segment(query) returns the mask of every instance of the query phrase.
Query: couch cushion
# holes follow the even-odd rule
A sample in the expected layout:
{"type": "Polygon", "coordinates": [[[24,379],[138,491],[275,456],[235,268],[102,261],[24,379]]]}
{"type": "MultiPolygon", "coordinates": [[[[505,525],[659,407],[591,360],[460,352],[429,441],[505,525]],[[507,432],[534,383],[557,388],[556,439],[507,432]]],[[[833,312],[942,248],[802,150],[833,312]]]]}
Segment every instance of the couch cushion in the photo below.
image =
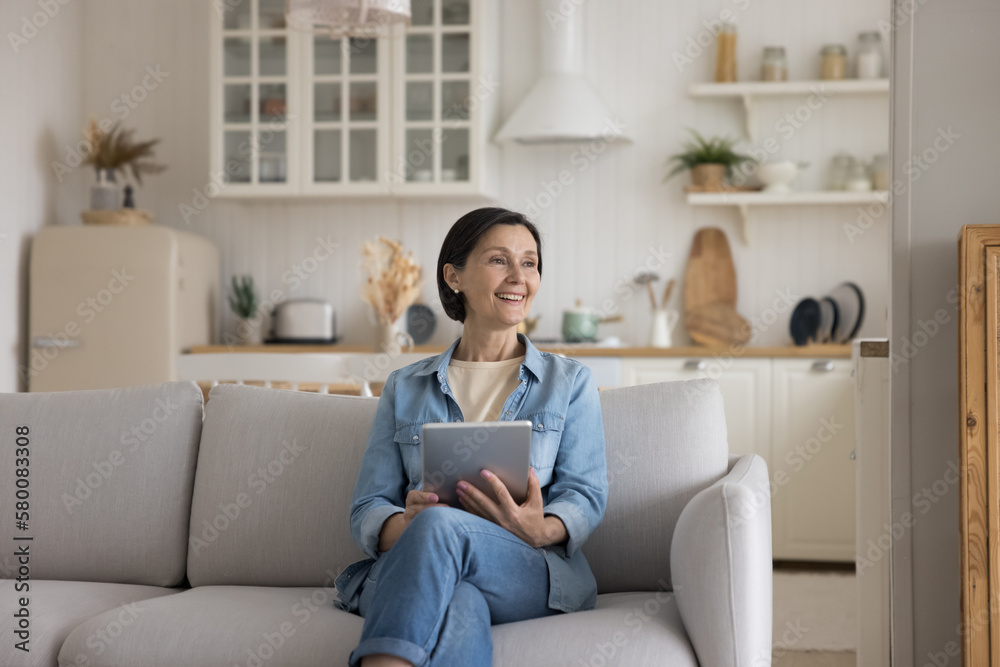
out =
{"type": "Polygon", "coordinates": [[[366,558],[351,539],[348,508],[379,398],[313,394],[243,385],[225,384],[211,388],[199,453],[192,506],[188,555],[188,577],[192,586],[219,584],[259,586],[316,586],[354,561],[366,558]]]}
{"type": "Polygon", "coordinates": [[[346,665],[351,652],[360,640],[363,618],[332,607],[335,590],[330,581],[324,586],[296,588],[233,586],[202,586],[177,595],[144,603],[144,610],[110,647],[99,656],[87,648],[86,639],[113,620],[118,611],[96,616],[77,627],[66,640],[59,655],[59,667],[75,666],[74,657],[81,653],[88,657],[87,667],[134,665],[196,665],[200,667],[232,667],[236,665],[293,665],[298,667],[346,665]]]}
{"type": "Polygon", "coordinates": [[[17,460],[24,454],[13,446],[17,429],[27,429],[28,477],[28,530],[16,530],[13,520],[0,522],[0,540],[5,545],[15,544],[13,536],[31,536],[30,573],[33,578],[175,586],[183,582],[193,477],[204,406],[203,395],[194,382],[172,382],[123,388],[39,393],[0,394],[0,434],[8,445],[0,448],[0,470],[5,471],[3,504],[13,510],[14,490],[11,485],[17,460]]]}
{"type": "MultiPolygon", "coordinates": [[[[80,664],[74,656],[86,655],[88,667],[165,664],[216,667],[255,664],[277,664],[301,667],[344,665],[360,640],[363,618],[331,607],[334,590],[328,584],[315,587],[278,588],[238,586],[205,586],[143,604],[143,611],[100,656],[87,647],[85,641],[117,618],[118,610],[91,618],[69,634],[58,657],[60,667],[80,664]]],[[[493,626],[494,664],[515,667],[572,665],[613,665],[668,664],[675,667],[698,665],[683,629],[672,593],[654,593],[613,594],[599,597],[594,610],[493,626]]]]}
{"type": "MultiPolygon", "coordinates": [[[[23,640],[15,635],[18,619],[13,615],[20,611],[19,594],[14,592],[15,581],[0,580],[4,593],[0,597],[0,626],[5,639],[0,651],[0,664],[21,667],[50,667],[56,664],[56,658],[65,639],[79,624],[94,616],[125,605],[125,607],[108,615],[104,635],[83,636],[84,643],[89,639],[91,655],[99,648],[115,641],[111,635],[144,611],[146,605],[142,601],[179,592],[181,590],[140,585],[31,579],[29,591],[23,594],[29,598],[29,653],[14,648],[14,644],[23,640]]],[[[64,664],[85,665],[90,663],[77,661],[68,661],[64,664]]]]}
{"type": "Polygon", "coordinates": [[[675,526],[682,510],[693,496],[726,474],[728,461],[727,435],[722,395],[717,383],[709,378],[606,389],[600,392],[608,468],[609,494],[605,517],[582,548],[596,577],[599,592],[672,590],[670,571],[670,547],[675,526]]]}
{"type": "Polygon", "coordinates": [[[661,590],[654,593],[618,593],[598,595],[595,609],[493,626],[494,664],[524,667],[624,665],[668,665],[672,667],[696,667],[698,662],[686,635],[673,594],[661,590]]]}

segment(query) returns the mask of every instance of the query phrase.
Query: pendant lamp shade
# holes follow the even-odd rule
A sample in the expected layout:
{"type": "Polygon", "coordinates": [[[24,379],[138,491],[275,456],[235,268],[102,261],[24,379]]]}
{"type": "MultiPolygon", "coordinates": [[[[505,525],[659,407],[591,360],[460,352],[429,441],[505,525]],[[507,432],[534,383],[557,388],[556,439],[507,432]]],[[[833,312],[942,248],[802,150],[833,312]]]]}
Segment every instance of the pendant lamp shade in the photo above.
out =
{"type": "Polygon", "coordinates": [[[371,37],[382,33],[393,24],[402,23],[409,24],[411,15],[410,0],[286,0],[286,17],[288,24],[296,28],[312,30],[317,25],[328,27],[332,36],[346,36],[371,37]]]}

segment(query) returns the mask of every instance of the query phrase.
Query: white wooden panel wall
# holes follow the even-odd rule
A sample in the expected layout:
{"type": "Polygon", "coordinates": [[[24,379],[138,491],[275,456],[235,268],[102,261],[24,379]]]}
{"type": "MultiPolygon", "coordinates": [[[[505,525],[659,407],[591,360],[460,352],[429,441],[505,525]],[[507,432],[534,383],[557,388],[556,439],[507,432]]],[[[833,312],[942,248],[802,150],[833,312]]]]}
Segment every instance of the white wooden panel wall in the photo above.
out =
{"type": "Polygon", "coordinates": [[[44,15],[37,19],[40,29],[29,23],[41,9],[35,1],[12,0],[0,4],[0,25],[4,26],[4,43],[0,51],[0,79],[4,85],[4,104],[0,105],[0,125],[4,128],[3,149],[0,153],[0,199],[5,210],[0,217],[0,392],[14,392],[27,389],[19,368],[24,362],[28,329],[27,286],[30,239],[41,227],[61,221],[78,223],[86,192],[79,180],[68,176],[61,184],[51,168],[52,161],[63,161],[67,144],[79,142],[85,118],[81,116],[81,83],[83,68],[79,58],[82,47],[81,17],[83,13],[82,2],[59,6],[59,11],[49,18],[44,15]],[[28,37],[26,43],[11,44],[10,34],[28,37]]]}
{"type": "MultiPolygon", "coordinates": [[[[578,298],[598,308],[610,297],[626,321],[602,327],[601,335],[618,335],[632,345],[645,343],[649,325],[648,297],[628,298],[615,292],[615,285],[655,258],[650,247],[670,254],[658,271],[663,279],[681,278],[693,233],[702,226],[720,226],[730,235],[739,283],[738,309],[746,318],[759,317],[782,292],[820,296],[843,280],[855,280],[868,296],[868,313],[860,336],[884,336],[888,288],[886,218],[851,243],[843,227],[857,220],[856,208],[797,207],[760,209],[749,246],[741,245],[736,209],[692,208],[683,201],[683,175],[662,185],[665,158],[676,151],[688,125],[707,133],[740,134],[743,120],[737,103],[690,99],[685,92],[689,82],[711,80],[714,66],[713,47],[679,73],[671,56],[727,7],[738,16],[740,78],[756,78],[763,45],[783,44],[788,51],[791,78],[807,78],[816,68],[821,44],[842,41],[853,51],[858,31],[875,29],[889,15],[889,1],[768,0],[734,3],[723,1],[592,0],[577,3],[585,25],[585,72],[624,122],[634,143],[609,147],[583,169],[578,146],[504,148],[501,205],[524,210],[567,168],[574,182],[534,217],[543,232],[545,272],[532,314],[541,315],[538,336],[559,336],[561,312],[578,298]]],[[[178,210],[208,183],[208,132],[207,3],[203,0],[178,0],[169,3],[87,0],[85,35],[85,109],[106,115],[113,100],[141,80],[145,66],[160,64],[171,76],[127,117],[141,137],[160,136],[159,156],[171,165],[168,173],[152,176],[138,195],[139,204],[155,212],[160,223],[189,229],[214,239],[220,247],[224,282],[234,273],[252,273],[267,292],[280,288],[288,295],[330,298],[338,313],[338,332],[349,344],[369,341],[372,318],[358,296],[360,245],[380,233],[402,240],[426,268],[425,301],[440,309],[433,277],[441,240],[456,218],[482,203],[473,201],[320,200],[281,202],[214,201],[188,225],[178,210]],[[317,237],[330,238],[340,249],[295,291],[281,276],[314,252],[317,237]]],[[[840,148],[870,154],[888,151],[888,97],[877,99],[838,99],[828,104],[782,147],[787,156],[812,162],[798,185],[817,188],[823,181],[828,160],[840,148]]],[[[547,27],[538,25],[533,0],[505,0],[502,4],[502,97],[504,114],[510,113],[538,75],[538,40],[547,27]]],[[[762,137],[773,135],[776,118],[804,101],[791,99],[761,105],[758,131],[762,137]]],[[[787,342],[788,311],[754,340],[754,344],[775,345],[787,342]]],[[[432,342],[447,345],[461,332],[461,324],[441,320],[432,342]]],[[[224,307],[221,331],[233,331],[236,320],[224,307]]]]}

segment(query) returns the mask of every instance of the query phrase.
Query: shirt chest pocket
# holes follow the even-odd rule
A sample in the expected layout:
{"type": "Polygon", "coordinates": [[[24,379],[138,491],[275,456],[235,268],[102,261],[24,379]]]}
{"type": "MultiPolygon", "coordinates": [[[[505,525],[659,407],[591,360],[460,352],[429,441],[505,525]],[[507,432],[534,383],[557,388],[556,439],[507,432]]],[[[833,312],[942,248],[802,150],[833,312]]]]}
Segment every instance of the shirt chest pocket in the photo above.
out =
{"type": "Polygon", "coordinates": [[[540,486],[544,487],[551,482],[554,466],[561,440],[564,427],[564,417],[559,413],[552,411],[538,411],[520,417],[532,422],[532,436],[530,459],[530,465],[534,467],[539,480],[540,486]]]}
{"type": "Polygon", "coordinates": [[[430,420],[430,421],[403,425],[397,428],[394,436],[394,440],[398,449],[409,481],[414,489],[420,485],[422,473],[422,450],[421,443],[422,435],[421,430],[424,423],[437,423],[442,420],[430,420]]]}

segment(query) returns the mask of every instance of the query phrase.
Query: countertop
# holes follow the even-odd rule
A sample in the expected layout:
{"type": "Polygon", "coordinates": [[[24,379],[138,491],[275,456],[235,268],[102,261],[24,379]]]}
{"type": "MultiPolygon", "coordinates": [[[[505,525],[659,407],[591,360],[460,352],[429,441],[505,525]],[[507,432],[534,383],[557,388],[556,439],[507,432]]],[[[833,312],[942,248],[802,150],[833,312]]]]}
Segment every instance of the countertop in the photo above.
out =
{"type": "MultiPolygon", "coordinates": [[[[683,346],[665,348],[624,346],[620,347],[601,347],[582,343],[559,345],[537,345],[538,350],[562,354],[573,357],[714,357],[763,358],[851,358],[851,344],[815,344],[803,346],[754,347],[730,346],[725,347],[683,346]]],[[[237,351],[243,353],[371,353],[375,350],[369,345],[353,345],[347,344],[319,345],[274,344],[270,345],[206,345],[192,346],[189,353],[198,354],[237,351]]],[[[431,356],[445,351],[448,346],[417,346],[405,352],[424,354],[431,356]]]]}

